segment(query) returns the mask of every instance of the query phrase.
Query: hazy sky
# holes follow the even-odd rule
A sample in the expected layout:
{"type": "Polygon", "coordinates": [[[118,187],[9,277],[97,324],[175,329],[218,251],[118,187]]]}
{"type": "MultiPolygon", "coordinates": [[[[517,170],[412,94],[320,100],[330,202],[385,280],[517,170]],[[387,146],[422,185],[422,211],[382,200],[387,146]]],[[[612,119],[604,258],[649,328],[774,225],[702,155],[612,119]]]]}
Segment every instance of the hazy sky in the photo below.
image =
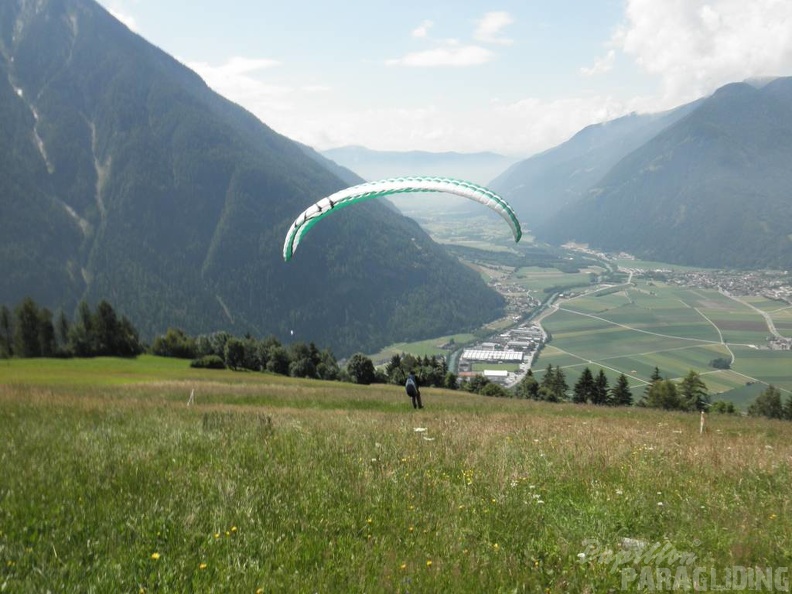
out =
{"type": "Polygon", "coordinates": [[[763,76],[792,75],[792,0],[338,0],[99,0],[102,5],[138,33],[200,74],[213,89],[248,109],[275,130],[318,149],[357,144],[380,150],[491,151],[525,157],[560,143],[585,126],[632,112],[657,112],[704,96],[725,83],[763,76]]]}

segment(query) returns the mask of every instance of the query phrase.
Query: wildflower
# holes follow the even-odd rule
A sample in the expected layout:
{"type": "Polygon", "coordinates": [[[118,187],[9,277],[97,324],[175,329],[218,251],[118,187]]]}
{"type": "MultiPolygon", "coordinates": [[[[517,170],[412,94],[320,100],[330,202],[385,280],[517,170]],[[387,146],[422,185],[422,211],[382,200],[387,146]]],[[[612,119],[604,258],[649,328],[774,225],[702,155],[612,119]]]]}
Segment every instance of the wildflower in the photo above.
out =
{"type": "Polygon", "coordinates": [[[499,551],[499,545],[498,543],[494,543],[493,545],[493,549],[497,551],[498,549],[499,551]]]}
{"type": "Polygon", "coordinates": [[[199,569],[202,570],[206,569],[207,568],[207,564],[205,563],[200,563],[199,565],[199,569]]]}
{"type": "Polygon", "coordinates": [[[407,564],[406,563],[403,563],[400,565],[400,569],[405,570],[407,568],[407,564]]]}
{"type": "Polygon", "coordinates": [[[231,532],[234,533],[237,531],[237,527],[236,526],[232,526],[231,528],[231,532]]]}
{"type": "Polygon", "coordinates": [[[664,503],[662,502],[658,502],[657,505],[659,507],[663,507],[664,503]]]}
{"type": "Polygon", "coordinates": [[[155,553],[152,553],[150,558],[155,561],[159,559],[161,555],[157,552],[153,552],[155,553]]]}
{"type": "Polygon", "coordinates": [[[428,560],[427,559],[426,564],[427,567],[431,567],[432,565],[432,560],[428,560]]]}
{"type": "Polygon", "coordinates": [[[367,521],[368,524],[372,524],[373,521],[371,517],[368,517],[366,521],[367,521]]]}
{"type": "Polygon", "coordinates": [[[774,520],[777,518],[777,515],[774,513],[769,516],[769,519],[774,520]]]}
{"type": "Polygon", "coordinates": [[[214,533],[214,537],[215,539],[219,539],[220,537],[220,533],[214,533]]]}

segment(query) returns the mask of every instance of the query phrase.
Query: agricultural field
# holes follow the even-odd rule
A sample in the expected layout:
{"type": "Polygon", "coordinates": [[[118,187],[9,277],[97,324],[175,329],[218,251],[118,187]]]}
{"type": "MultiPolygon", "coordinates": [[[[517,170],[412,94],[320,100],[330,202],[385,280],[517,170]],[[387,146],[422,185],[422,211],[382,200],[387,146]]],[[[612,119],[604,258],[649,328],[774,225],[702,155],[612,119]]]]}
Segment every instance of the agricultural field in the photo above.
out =
{"type": "Polygon", "coordinates": [[[511,280],[516,284],[525,288],[533,291],[540,295],[547,289],[555,287],[579,287],[588,285],[590,282],[590,273],[597,273],[602,272],[602,268],[594,267],[575,273],[566,273],[553,268],[527,267],[516,270],[513,275],[511,280]]]}
{"type": "Polygon", "coordinates": [[[423,411],[413,411],[399,386],[363,386],[240,372],[191,370],[186,362],[146,356],[133,361],[98,359],[87,361],[3,361],[0,370],[0,590],[11,592],[573,592],[642,591],[671,575],[699,591],[722,590],[750,574],[787,588],[792,550],[792,471],[792,423],[714,414],[701,434],[698,415],[490,398],[425,388],[423,411]]]}
{"type": "Polygon", "coordinates": [[[468,333],[463,333],[408,343],[395,343],[370,356],[375,363],[389,362],[393,355],[408,353],[417,356],[448,355],[449,349],[443,349],[442,346],[451,342],[458,346],[467,344],[475,340],[475,335],[468,333]]]}
{"type": "Polygon", "coordinates": [[[765,319],[759,310],[766,311],[775,303],[774,315],[782,328],[790,309],[776,307],[779,303],[754,299],[752,303],[756,309],[712,290],[683,288],[654,282],[639,281],[632,286],[604,292],[595,292],[557,301],[541,322],[552,338],[549,348],[544,349],[534,365],[540,371],[550,363],[568,369],[568,384],[573,385],[584,366],[604,368],[610,384],[623,372],[635,388],[645,385],[655,367],[668,379],[681,379],[691,370],[701,374],[711,394],[745,407],[745,399],[736,392],[733,399],[728,393],[754,383],[773,384],[785,394],[792,392],[792,352],[768,350],[767,339],[770,333],[765,319]],[[709,364],[716,359],[734,360],[730,370],[715,369],[709,364]]]}

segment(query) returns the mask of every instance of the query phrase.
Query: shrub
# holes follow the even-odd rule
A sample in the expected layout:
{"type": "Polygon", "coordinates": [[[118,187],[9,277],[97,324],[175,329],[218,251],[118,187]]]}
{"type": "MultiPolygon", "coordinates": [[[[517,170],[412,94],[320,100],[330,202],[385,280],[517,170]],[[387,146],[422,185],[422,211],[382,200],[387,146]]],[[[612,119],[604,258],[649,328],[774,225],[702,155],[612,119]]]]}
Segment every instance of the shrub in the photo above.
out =
{"type": "Polygon", "coordinates": [[[190,365],[193,368],[218,369],[225,369],[225,364],[222,358],[216,355],[206,355],[192,361],[190,365]]]}

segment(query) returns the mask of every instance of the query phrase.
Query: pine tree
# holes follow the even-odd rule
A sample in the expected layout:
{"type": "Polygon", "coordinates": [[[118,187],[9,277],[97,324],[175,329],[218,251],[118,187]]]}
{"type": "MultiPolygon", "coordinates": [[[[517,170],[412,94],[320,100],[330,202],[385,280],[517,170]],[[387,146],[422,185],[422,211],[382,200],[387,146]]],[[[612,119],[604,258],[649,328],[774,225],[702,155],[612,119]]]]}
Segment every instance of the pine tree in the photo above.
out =
{"type": "Polygon", "coordinates": [[[617,380],[617,383],[611,391],[611,396],[610,400],[611,404],[618,406],[631,406],[633,402],[633,399],[629,384],[626,376],[622,373],[617,380]]]}
{"type": "Polygon", "coordinates": [[[603,405],[608,403],[609,390],[608,381],[603,369],[601,367],[594,382],[594,386],[592,398],[592,404],[603,405]]]}
{"type": "MultiPolygon", "coordinates": [[[[568,389],[568,386],[564,372],[559,366],[556,366],[554,371],[550,374],[551,376],[548,385],[549,390],[547,395],[546,400],[556,402],[566,400],[566,393],[568,389]]],[[[552,369],[552,365],[548,366],[552,369]]]]}
{"type": "Polygon", "coordinates": [[[594,400],[595,384],[593,376],[589,368],[585,367],[573,388],[572,402],[580,404],[584,404],[594,400]]]}
{"type": "Polygon", "coordinates": [[[9,358],[13,355],[13,339],[12,318],[11,313],[7,306],[3,305],[0,309],[0,357],[9,358]]]}
{"type": "Polygon", "coordinates": [[[710,399],[706,385],[703,381],[698,373],[691,369],[681,382],[679,387],[682,404],[685,409],[691,411],[702,411],[707,409],[709,404],[710,399]]]}
{"type": "Polygon", "coordinates": [[[37,305],[30,297],[26,297],[17,307],[15,312],[14,337],[14,350],[16,355],[24,358],[37,357],[41,357],[41,347],[39,335],[39,310],[37,305]]]}

